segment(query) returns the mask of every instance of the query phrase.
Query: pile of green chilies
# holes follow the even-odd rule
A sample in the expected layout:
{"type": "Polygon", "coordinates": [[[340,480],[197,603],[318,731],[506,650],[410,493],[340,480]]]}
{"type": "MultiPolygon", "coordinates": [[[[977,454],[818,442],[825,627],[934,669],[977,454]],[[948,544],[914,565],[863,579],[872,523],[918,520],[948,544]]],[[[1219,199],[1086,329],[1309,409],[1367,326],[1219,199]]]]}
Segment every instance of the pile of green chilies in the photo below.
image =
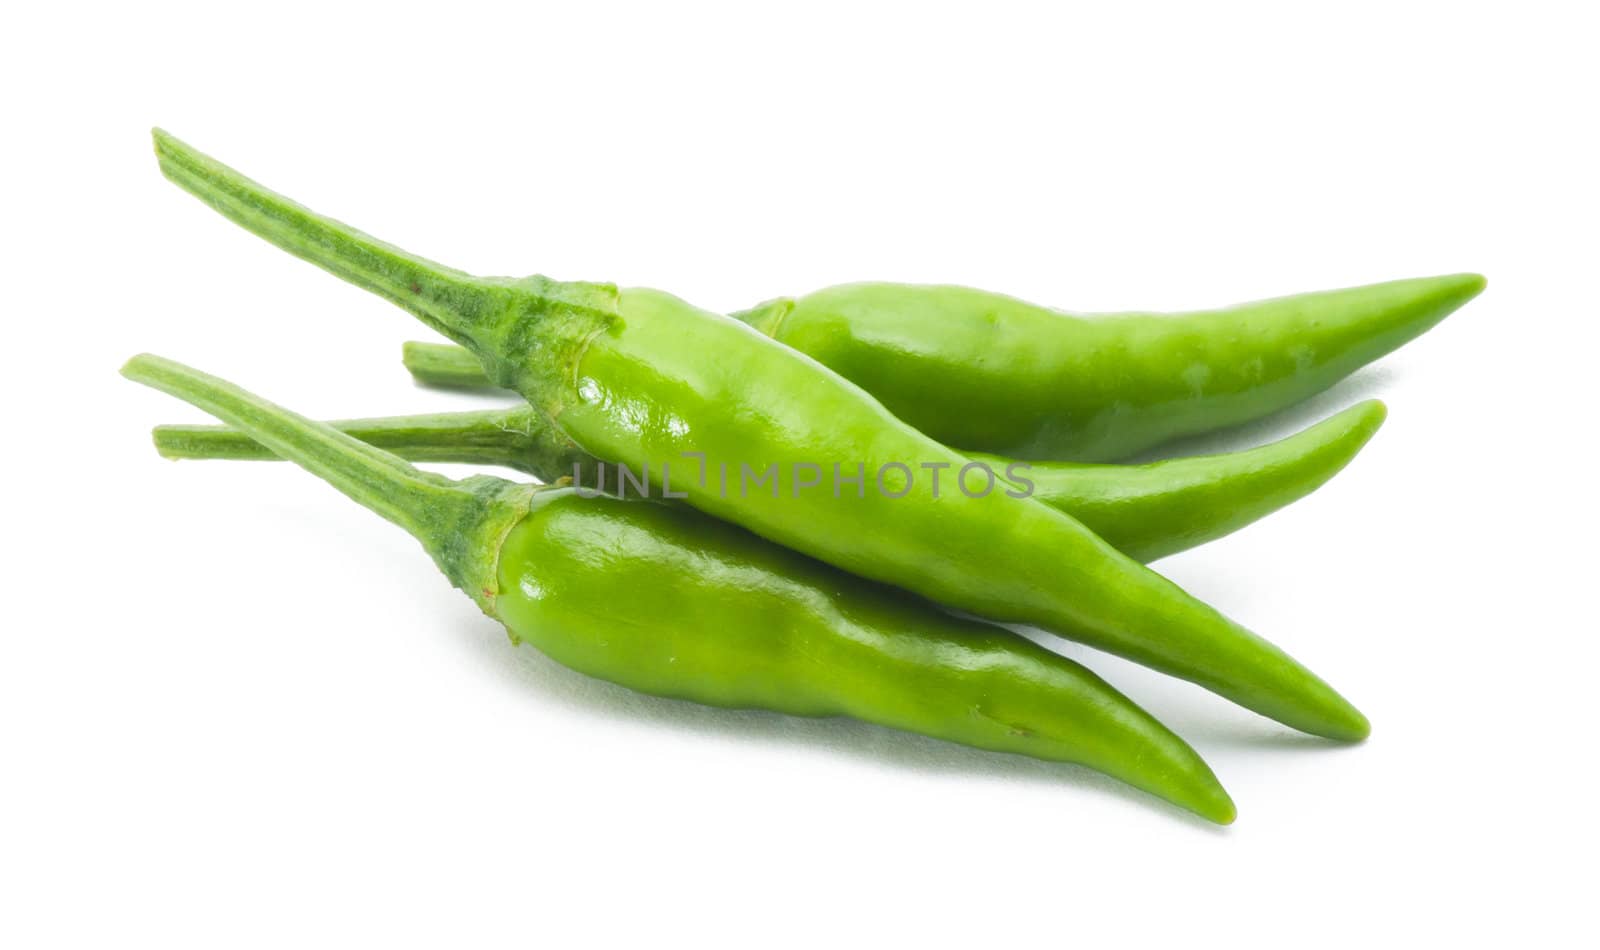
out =
{"type": "Polygon", "coordinates": [[[1111,464],[1175,439],[1257,419],[1307,398],[1424,332],[1483,290],[1483,277],[1464,274],[1399,281],[1179,314],[1073,314],[963,287],[852,283],[722,316],[656,290],[530,278],[478,278],[411,255],[289,201],[158,130],[154,142],[163,174],[251,232],[405,308],[454,344],[407,344],[404,365],[424,384],[517,392],[518,408],[319,423],[220,380],[158,356],[135,356],[123,374],[202,408],[225,426],[158,426],[155,445],[166,458],[290,459],[415,536],[449,578],[510,632],[572,669],[651,694],[807,716],[847,716],[975,747],[1088,765],[1221,824],[1233,821],[1236,807],[1209,767],[1187,743],[1088,669],[998,625],[1029,624],[1191,681],[1288,726],[1339,742],[1362,741],[1371,729],[1361,712],[1302,664],[1143,565],[1221,536],[1312,492],[1347,464],[1384,421],[1384,404],[1367,400],[1279,442],[1233,453],[1133,465],[1111,464]],[[541,485],[479,475],[457,481],[413,467],[413,461],[505,466],[533,475],[541,485]]]}

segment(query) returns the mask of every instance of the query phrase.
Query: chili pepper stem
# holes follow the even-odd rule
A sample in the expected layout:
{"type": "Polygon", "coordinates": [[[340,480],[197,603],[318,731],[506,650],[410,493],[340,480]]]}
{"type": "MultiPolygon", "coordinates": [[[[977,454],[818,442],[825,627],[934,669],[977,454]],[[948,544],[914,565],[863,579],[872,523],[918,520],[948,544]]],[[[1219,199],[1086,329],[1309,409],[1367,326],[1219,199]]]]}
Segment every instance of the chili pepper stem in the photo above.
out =
{"type": "Polygon", "coordinates": [[[488,308],[488,292],[475,278],[416,256],[310,211],[297,203],[272,192],[197,151],[158,128],[151,133],[162,174],[249,231],[302,258],[403,307],[451,338],[466,342],[452,326],[462,319],[472,319],[488,308]]]}
{"type": "MultiPolygon", "coordinates": [[[[440,462],[524,468],[537,447],[529,429],[531,410],[494,410],[351,419],[330,421],[326,424],[367,444],[413,462],[440,462]]],[[[156,450],[168,459],[277,460],[279,456],[241,431],[212,425],[161,425],[152,430],[156,450]]],[[[471,360],[471,356],[458,348],[451,349],[471,360]]]]}
{"type": "Polygon", "coordinates": [[[416,341],[406,341],[402,346],[402,362],[416,384],[429,387],[471,390],[480,393],[497,389],[496,385],[483,373],[480,363],[471,351],[453,344],[416,341]]]}
{"type": "Polygon", "coordinates": [[[482,475],[459,482],[424,471],[331,427],[297,415],[229,383],[165,358],[144,354],[132,358],[122,369],[123,376],[176,397],[217,417],[281,457],[294,462],[334,486],[351,499],[408,531],[418,540],[453,583],[474,598],[487,613],[493,614],[495,559],[504,535],[523,517],[533,488],[482,475]]]}
{"type": "Polygon", "coordinates": [[[308,209],[198,151],[160,129],[151,131],[159,164],[165,176],[247,230],[289,252],[402,307],[439,332],[472,350],[491,379],[506,387],[528,376],[561,379],[575,352],[590,337],[616,318],[617,289],[610,285],[557,282],[537,275],[518,279],[477,277],[424,259],[308,209]],[[513,352],[533,358],[506,363],[495,354],[513,352]]]}
{"type": "Polygon", "coordinates": [[[492,386],[484,374],[478,359],[469,351],[455,345],[408,341],[402,345],[402,362],[417,383],[427,386],[458,389],[481,390],[492,386]]]}

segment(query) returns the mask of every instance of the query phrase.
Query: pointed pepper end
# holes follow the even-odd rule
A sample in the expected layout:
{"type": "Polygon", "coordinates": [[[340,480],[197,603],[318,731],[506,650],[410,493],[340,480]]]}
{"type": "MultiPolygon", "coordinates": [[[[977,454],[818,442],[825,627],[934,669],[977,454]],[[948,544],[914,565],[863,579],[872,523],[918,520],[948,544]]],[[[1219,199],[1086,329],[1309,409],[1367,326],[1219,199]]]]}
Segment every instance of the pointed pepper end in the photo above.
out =
{"type": "Polygon", "coordinates": [[[1371,724],[1366,716],[1349,704],[1345,705],[1319,734],[1327,738],[1342,742],[1355,743],[1364,741],[1371,735],[1371,724]]]}
{"type": "Polygon", "coordinates": [[[1234,802],[1224,788],[1218,783],[1207,790],[1198,798],[1185,804],[1189,808],[1203,818],[1222,826],[1231,825],[1237,817],[1237,809],[1234,802]]]}
{"type": "Polygon", "coordinates": [[[1487,280],[1484,275],[1473,273],[1466,273],[1461,275],[1464,283],[1472,288],[1473,295],[1480,293],[1487,287],[1487,280]]]}
{"type": "Polygon", "coordinates": [[[1487,280],[1483,275],[1474,273],[1461,273],[1440,278],[1441,288],[1441,295],[1450,297],[1455,307],[1462,306],[1483,292],[1487,285],[1487,280]]]}
{"type": "Polygon", "coordinates": [[[1355,427],[1361,434],[1361,440],[1362,444],[1369,440],[1386,421],[1389,411],[1386,403],[1379,399],[1370,399],[1357,404],[1357,423],[1355,427]]]}

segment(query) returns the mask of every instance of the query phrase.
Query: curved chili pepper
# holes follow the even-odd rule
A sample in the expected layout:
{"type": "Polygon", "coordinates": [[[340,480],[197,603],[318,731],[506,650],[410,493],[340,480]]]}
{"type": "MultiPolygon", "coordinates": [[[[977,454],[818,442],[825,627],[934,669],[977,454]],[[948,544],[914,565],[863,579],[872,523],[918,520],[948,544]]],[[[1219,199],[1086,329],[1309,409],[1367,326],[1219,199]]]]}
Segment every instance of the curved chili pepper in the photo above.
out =
{"type": "Polygon", "coordinates": [[[344,494],[413,533],[453,583],[506,627],[514,644],[528,643],[571,669],[648,693],[723,707],[762,708],[804,717],[846,716],[979,748],[1087,765],[1222,824],[1234,820],[1234,805],[1205,762],[1181,738],[1084,667],[998,627],[951,616],[924,602],[836,570],[686,507],[577,494],[573,489],[537,489],[482,475],[458,483],[423,471],[321,423],[309,421],[217,378],[148,354],[129,361],[123,375],[196,405],[340,489],[344,494]]]}
{"type": "Polygon", "coordinates": [[[528,278],[479,278],[426,261],[298,205],[158,131],[155,148],[164,174],[249,231],[399,305],[476,354],[492,381],[518,391],[560,431],[590,455],[650,472],[670,491],[672,465],[679,466],[677,488],[690,505],[850,572],[992,619],[1034,624],[1200,684],[1240,704],[1306,732],[1344,740],[1361,740],[1371,731],[1367,719],[1335,690],[1282,651],[1119,552],[1062,512],[1003,490],[933,496],[915,471],[939,465],[953,473],[975,463],[918,432],[856,386],[815,361],[727,316],[704,311],[661,291],[528,278]],[[835,466],[832,490],[802,491],[802,466],[835,466]],[[735,491],[713,474],[731,471],[739,481],[735,491]],[[790,490],[779,491],[784,472],[794,472],[790,490]],[[875,491],[862,483],[876,472],[875,491]]]}
{"type": "Polygon", "coordinates": [[[1007,296],[962,287],[867,283],[833,287],[799,298],[777,300],[731,316],[814,358],[867,390],[897,416],[940,442],[964,450],[1031,459],[1118,461],[1173,439],[1255,420],[1314,395],[1427,331],[1484,290],[1482,275],[1463,273],[1308,293],[1189,313],[1074,314],[1027,303],[1007,296]]]}
{"type": "MultiPolygon", "coordinates": [[[[1123,553],[1146,563],[1220,538],[1312,492],[1344,467],[1375,433],[1387,414],[1382,402],[1370,399],[1275,443],[1237,452],[1167,460],[1139,466],[1037,462],[1016,470],[1031,482],[1033,496],[1067,513],[1123,553]]],[[[581,484],[615,488],[622,484],[618,472],[608,474],[545,424],[535,411],[525,405],[506,409],[335,421],[328,425],[408,460],[503,466],[529,473],[547,483],[576,474],[581,484]]],[[[201,459],[276,460],[278,456],[241,432],[221,426],[165,425],[153,430],[157,449],[168,458],[201,459]]],[[[988,458],[997,473],[1011,469],[1010,459],[988,458]]]]}

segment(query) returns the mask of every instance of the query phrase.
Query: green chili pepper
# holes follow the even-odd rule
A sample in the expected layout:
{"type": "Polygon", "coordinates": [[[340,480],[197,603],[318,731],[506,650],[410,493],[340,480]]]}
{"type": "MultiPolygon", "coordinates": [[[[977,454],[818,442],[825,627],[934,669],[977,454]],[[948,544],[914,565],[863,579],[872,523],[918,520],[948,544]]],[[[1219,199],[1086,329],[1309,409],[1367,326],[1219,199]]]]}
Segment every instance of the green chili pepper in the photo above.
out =
{"type": "MultiPolygon", "coordinates": [[[[1207,311],[1177,314],[1071,314],[968,288],[874,283],[839,286],[732,314],[780,342],[807,354],[865,389],[900,418],[936,440],[959,449],[1030,459],[1118,461],[1175,438],[1248,422],[1305,399],[1425,332],[1483,290],[1483,276],[1458,273],[1298,295],[1207,311]]],[[[420,343],[407,357],[417,376],[435,384],[473,388],[490,385],[469,352],[420,343]]]]}
{"type": "Polygon", "coordinates": [[[518,391],[564,435],[596,459],[623,462],[696,508],[860,576],[898,586],[972,614],[1043,627],[1203,685],[1251,709],[1313,734],[1358,741],[1371,730],[1365,717],[1332,688],[1282,651],[1127,557],[1056,509],[989,484],[952,492],[949,479],[988,470],[909,427],[859,388],[808,357],[726,316],[704,311],[660,291],[529,278],[478,278],[423,260],[301,207],[158,131],[155,148],[164,174],[246,229],[398,304],[476,354],[492,381],[518,391]],[[948,472],[943,495],[919,472],[948,472]],[[831,466],[831,489],[815,487],[831,466]]]}
{"type": "Polygon", "coordinates": [[[1234,805],[1207,765],[1183,740],[1087,669],[999,627],[953,617],[922,601],[833,569],[683,506],[579,495],[572,489],[537,489],[481,475],[458,483],[420,470],[330,427],[304,419],[223,381],[148,354],[129,361],[123,375],[197,405],[412,533],[451,580],[506,626],[514,643],[529,643],[567,667],[644,692],[725,707],[763,708],[801,716],[847,716],[984,749],[1087,765],[1222,824],[1234,820],[1234,805]]]}
{"type": "Polygon", "coordinates": [[[829,288],[797,299],[772,301],[734,316],[823,363],[870,392],[894,414],[937,440],[961,449],[1031,459],[1118,460],[1179,437],[1247,422],[1301,401],[1420,335],[1481,292],[1486,280],[1478,274],[1454,274],[1310,293],[1191,313],[1073,314],[963,287],[865,283],[829,288]]]}
{"type": "MultiPolygon", "coordinates": [[[[1276,443],[1234,453],[1176,459],[1135,466],[1077,463],[1034,463],[1016,471],[1033,485],[1033,496],[1073,516],[1098,536],[1131,557],[1148,562],[1220,538],[1310,493],[1345,466],[1378,429],[1387,414],[1382,402],[1370,399],[1276,443]]],[[[564,476],[577,478],[580,484],[614,489],[622,483],[618,472],[602,469],[553,432],[529,406],[506,409],[335,421],[329,425],[408,460],[504,466],[526,472],[548,483],[564,476]]],[[[156,447],[169,458],[271,460],[279,457],[239,431],[219,426],[168,425],[154,429],[156,447]]],[[[1012,462],[997,457],[989,460],[996,471],[1010,470],[1012,462]]],[[[440,348],[465,354],[459,347],[440,348]]]]}

